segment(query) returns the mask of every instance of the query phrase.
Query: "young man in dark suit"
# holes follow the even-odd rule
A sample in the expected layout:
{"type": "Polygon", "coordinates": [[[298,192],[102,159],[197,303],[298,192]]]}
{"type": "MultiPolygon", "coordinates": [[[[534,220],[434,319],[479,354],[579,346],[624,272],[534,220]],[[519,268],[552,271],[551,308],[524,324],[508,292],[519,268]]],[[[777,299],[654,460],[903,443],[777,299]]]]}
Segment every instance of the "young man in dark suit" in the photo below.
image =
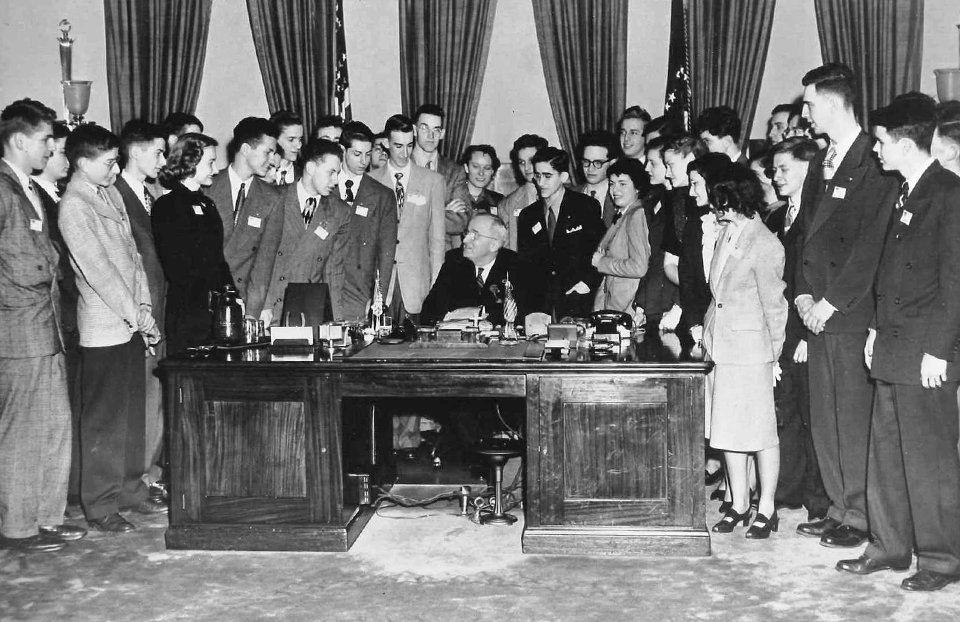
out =
{"type": "Polygon", "coordinates": [[[600,214],[600,205],[595,199],[576,192],[566,190],[565,186],[569,181],[569,155],[564,151],[550,146],[538,151],[534,158],[534,182],[537,186],[540,198],[522,211],[517,221],[519,258],[524,272],[524,298],[527,303],[526,312],[542,312],[557,320],[566,317],[586,317],[591,313],[595,291],[601,280],[600,273],[592,266],[591,259],[605,231],[600,214]]]}
{"type": "Polygon", "coordinates": [[[586,183],[572,188],[576,191],[596,199],[601,206],[601,214],[605,227],[609,228],[617,211],[616,207],[609,193],[609,183],[607,177],[608,168],[621,156],[617,137],[610,132],[601,130],[588,132],[583,135],[577,147],[578,161],[586,183]]]}
{"type": "MultiPolygon", "coordinates": [[[[121,136],[121,153],[123,157],[123,168],[114,185],[120,193],[141,258],[149,287],[154,316],[159,326],[164,326],[166,290],[166,280],[155,247],[150,215],[156,197],[147,185],[148,180],[155,180],[161,167],[165,164],[166,136],[160,127],[140,120],[134,120],[125,124],[121,136]]],[[[160,469],[157,465],[162,446],[163,432],[163,416],[160,381],[156,371],[158,363],[165,355],[165,344],[162,340],[145,359],[146,403],[144,478],[149,487],[160,478],[160,469]]]]}
{"type": "MultiPolygon", "coordinates": [[[[275,124],[263,118],[248,117],[238,122],[226,151],[231,164],[215,177],[213,183],[205,192],[216,204],[224,225],[224,254],[238,289],[244,299],[248,296],[249,278],[254,262],[260,252],[271,257],[277,252],[276,246],[268,247],[263,244],[268,228],[282,230],[283,222],[279,190],[261,179],[267,173],[271,158],[276,150],[279,132],[275,124]],[[274,210],[279,210],[277,217],[273,217],[274,210]]],[[[266,239],[276,241],[280,240],[275,232],[266,239]]]]}
{"type": "Polygon", "coordinates": [[[347,321],[365,321],[372,301],[379,272],[379,285],[383,294],[387,291],[393,267],[397,241],[397,227],[396,200],[392,192],[365,172],[371,158],[374,138],[370,129],[361,122],[348,122],[344,126],[340,141],[343,152],[343,164],[338,180],[339,195],[351,208],[346,255],[343,265],[344,272],[342,294],[339,301],[333,300],[334,316],[347,321]]]}
{"type": "Polygon", "coordinates": [[[66,502],[71,446],[71,422],[63,344],[58,321],[58,253],[50,238],[50,224],[29,175],[34,170],[43,170],[54,146],[53,131],[54,111],[34,100],[18,100],[0,112],[0,282],[0,378],[0,547],[32,552],[61,550],[66,540],[82,538],[86,530],[61,525],[66,502]]]}
{"type": "Polygon", "coordinates": [[[820,538],[821,544],[831,547],[856,547],[867,538],[866,478],[867,456],[873,388],[860,355],[874,311],[872,289],[897,183],[883,174],[871,150],[871,139],[861,128],[855,115],[858,93],[853,72],[847,66],[831,62],[804,75],[803,111],[816,133],[828,134],[831,145],[812,161],[803,187],[800,225],[804,236],[796,267],[794,304],[811,334],[808,341],[811,428],[824,485],[832,504],[825,519],[798,525],[800,534],[820,538]]]}
{"type": "Polygon", "coordinates": [[[697,119],[696,126],[699,133],[699,137],[705,144],[709,152],[726,154],[732,162],[749,166],[749,160],[746,154],[741,150],[740,143],[742,124],[737,112],[728,106],[718,106],[703,110],[697,119]]]}
{"type": "MultiPolygon", "coordinates": [[[[421,319],[425,323],[431,324],[442,320],[447,312],[464,307],[483,307],[491,323],[496,326],[504,324],[505,281],[509,278],[518,296],[523,292],[517,268],[517,254],[505,247],[510,236],[506,226],[498,216],[485,212],[479,212],[469,221],[462,248],[449,251],[437,280],[424,302],[421,319]]],[[[522,306],[518,305],[517,320],[523,321],[522,306]]]]}
{"type": "Polygon", "coordinates": [[[876,313],[863,351],[875,385],[869,449],[867,495],[871,542],[859,559],[839,561],[836,569],[856,574],[909,569],[915,549],[918,557],[918,572],[902,581],[902,588],[913,591],[933,591],[960,580],[960,458],[957,453],[958,431],[957,389],[960,384],[960,371],[955,364],[960,341],[960,181],[929,154],[936,123],[936,103],[929,96],[911,93],[895,98],[890,105],[873,112],[870,119],[877,141],[874,148],[884,170],[897,172],[902,180],[899,194],[892,202],[893,212],[882,253],[875,287],[876,313]]]}

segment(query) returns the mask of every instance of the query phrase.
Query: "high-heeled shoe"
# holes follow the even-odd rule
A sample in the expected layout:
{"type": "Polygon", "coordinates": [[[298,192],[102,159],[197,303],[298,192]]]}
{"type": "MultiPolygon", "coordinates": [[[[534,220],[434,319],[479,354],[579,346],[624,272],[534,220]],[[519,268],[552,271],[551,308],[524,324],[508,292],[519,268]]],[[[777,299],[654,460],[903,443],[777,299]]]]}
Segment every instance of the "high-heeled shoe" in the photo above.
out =
{"type": "Polygon", "coordinates": [[[730,509],[725,514],[723,518],[712,527],[712,531],[716,533],[730,533],[739,524],[746,525],[750,515],[749,509],[742,514],[730,509]]]}
{"type": "Polygon", "coordinates": [[[710,486],[714,485],[722,479],[724,475],[724,470],[721,465],[718,469],[713,472],[709,472],[705,471],[705,485],[710,486]]]}
{"type": "Polygon", "coordinates": [[[718,500],[723,501],[726,491],[719,488],[713,491],[712,491],[709,497],[710,500],[718,500]]]}
{"type": "Polygon", "coordinates": [[[719,507],[719,512],[722,514],[726,514],[732,507],[732,501],[723,501],[719,507]]]}
{"type": "Polygon", "coordinates": [[[745,538],[750,539],[767,539],[772,531],[777,533],[779,525],[779,516],[775,510],[773,515],[769,518],[763,514],[758,513],[755,518],[752,524],[745,534],[745,538]]]}

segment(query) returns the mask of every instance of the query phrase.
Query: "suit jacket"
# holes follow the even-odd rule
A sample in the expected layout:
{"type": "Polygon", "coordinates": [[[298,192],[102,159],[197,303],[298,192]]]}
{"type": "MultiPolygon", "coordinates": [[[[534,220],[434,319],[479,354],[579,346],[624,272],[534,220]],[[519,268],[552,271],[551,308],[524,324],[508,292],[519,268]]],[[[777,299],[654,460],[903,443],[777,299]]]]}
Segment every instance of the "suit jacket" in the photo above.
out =
{"type": "Polygon", "coordinates": [[[600,273],[591,265],[592,256],[604,234],[599,205],[593,198],[566,189],[561,202],[552,244],[548,236],[544,202],[540,199],[522,211],[518,219],[518,252],[524,277],[524,296],[528,313],[538,311],[551,314],[555,311],[557,319],[567,316],[586,317],[592,310],[595,291],[601,280],[600,273]],[[566,293],[581,281],[589,288],[588,294],[566,293]]]}
{"type": "Polygon", "coordinates": [[[210,198],[179,184],[157,200],[151,214],[151,225],[159,260],[168,283],[164,333],[168,350],[172,353],[206,343],[210,340],[211,320],[208,295],[210,291],[220,289],[225,285],[234,284],[223,251],[223,225],[216,206],[210,198]]]}
{"type": "Polygon", "coordinates": [[[678,287],[667,279],[664,270],[664,255],[667,249],[677,247],[672,204],[668,201],[665,193],[657,193],[645,208],[648,226],[651,254],[646,274],[640,281],[634,300],[635,304],[645,312],[646,316],[656,318],[669,311],[678,300],[678,287]],[[658,199],[661,206],[659,210],[654,212],[658,199]]]}
{"type": "Polygon", "coordinates": [[[809,332],[804,325],[796,307],[792,302],[795,297],[796,289],[795,285],[796,267],[802,244],[802,229],[800,225],[800,213],[805,209],[802,204],[793,224],[788,231],[784,231],[786,214],[788,208],[785,201],[772,211],[768,212],[764,221],[769,230],[777,236],[784,248],[785,258],[784,268],[785,296],[789,304],[783,355],[791,359],[799,342],[809,337],[809,332]]]}
{"type": "MultiPolygon", "coordinates": [[[[605,227],[609,228],[612,224],[615,216],[618,210],[608,190],[602,201],[602,219],[605,227]]],[[[572,187],[574,191],[590,196],[591,196],[586,184],[572,187]]],[[[595,199],[600,203],[600,197],[590,197],[595,199]]]]}
{"type": "Polygon", "coordinates": [[[63,340],[60,332],[58,272],[59,255],[51,239],[51,225],[48,218],[43,219],[42,224],[18,177],[6,162],[0,160],[0,327],[0,358],[29,358],[53,355],[63,351],[63,340]]]}
{"type": "Polygon", "coordinates": [[[458,248],[462,245],[461,237],[464,233],[471,218],[478,212],[485,212],[499,215],[499,204],[504,198],[502,194],[488,189],[483,189],[475,200],[469,191],[468,183],[465,179],[453,189],[451,200],[459,198],[467,204],[467,209],[459,212],[449,211],[445,212],[447,238],[446,243],[447,250],[458,248]]]}
{"type": "Polygon", "coordinates": [[[534,183],[525,183],[505,197],[498,208],[498,214],[508,227],[509,233],[509,239],[508,248],[517,251],[517,221],[522,210],[537,201],[538,197],[538,192],[534,183]]]}
{"type": "MultiPolygon", "coordinates": [[[[396,254],[396,265],[386,295],[387,305],[391,301],[398,283],[405,309],[409,313],[415,314],[420,312],[423,301],[437,277],[444,260],[445,246],[444,183],[441,175],[411,163],[410,176],[406,188],[404,206],[399,219],[396,254]]],[[[371,176],[392,191],[395,184],[388,164],[373,172],[371,176]]]]}
{"type": "Polygon", "coordinates": [[[692,201],[687,205],[692,210],[687,212],[684,228],[682,242],[680,241],[678,270],[679,284],[678,291],[679,302],[682,309],[682,322],[688,327],[703,325],[705,315],[712,300],[712,294],[704,272],[702,248],[703,238],[703,224],[701,217],[709,212],[708,208],[698,206],[692,201]]]}
{"type": "Polygon", "coordinates": [[[740,237],[734,242],[723,242],[727,232],[722,231],[713,257],[710,282],[713,299],[705,316],[703,336],[704,346],[712,359],[718,363],[750,365],[778,361],[784,343],[787,314],[787,302],[783,294],[785,286],[783,279],[784,251],[776,236],[769,232],[759,217],[745,221],[740,237]]]}
{"type": "Polygon", "coordinates": [[[75,177],[69,184],[61,200],[59,223],[61,231],[70,253],[75,270],[79,292],[78,319],[81,347],[101,347],[126,344],[137,330],[137,318],[141,307],[150,304],[150,292],[146,276],[121,196],[114,186],[102,188],[100,193],[90,184],[75,177]]]}
{"type": "Polygon", "coordinates": [[[164,325],[166,294],[166,279],[155,246],[150,214],[122,175],[118,175],[114,185],[120,194],[129,219],[134,238],[143,263],[150,292],[154,317],[160,326],[164,325]]]}
{"type": "Polygon", "coordinates": [[[872,140],[861,132],[837,169],[832,180],[825,183],[822,166],[826,151],[821,152],[811,161],[802,194],[803,211],[799,220],[804,235],[801,253],[797,264],[796,295],[810,294],[815,299],[824,298],[838,310],[825,324],[824,332],[864,333],[874,315],[874,301],[872,289],[887,227],[899,184],[892,178],[883,174],[872,152],[872,140]]]}
{"type": "Polygon", "coordinates": [[[373,297],[377,272],[379,269],[381,293],[386,294],[395,260],[397,237],[396,199],[392,191],[368,175],[364,175],[357,187],[350,217],[346,255],[343,264],[344,276],[341,300],[333,302],[334,316],[348,321],[365,320],[369,305],[373,297]]]}
{"type": "Polygon", "coordinates": [[[261,253],[271,257],[275,255],[277,248],[268,244],[278,242],[280,238],[278,233],[283,227],[282,211],[279,206],[281,189],[254,177],[240,214],[234,215],[229,173],[224,169],[215,177],[212,185],[203,192],[215,202],[223,223],[224,235],[224,254],[239,292],[245,300],[249,297],[248,291],[250,275],[257,256],[261,253]],[[275,218],[274,211],[278,214],[275,218]]]}
{"type": "MultiPolygon", "coordinates": [[[[495,325],[504,324],[503,311],[506,278],[508,273],[516,295],[520,294],[523,288],[519,286],[516,253],[505,248],[500,250],[482,288],[478,287],[476,280],[476,267],[472,261],[464,257],[461,249],[454,249],[447,253],[447,258],[435,283],[424,302],[421,314],[421,321],[428,324],[441,321],[447,312],[461,307],[483,306],[487,313],[489,321],[495,325]]],[[[519,299],[514,298],[518,305],[517,321],[522,323],[524,317],[519,299]]]]}
{"type": "Polygon", "coordinates": [[[921,383],[920,364],[924,352],[947,361],[948,382],[960,381],[960,372],[956,363],[960,342],[960,210],[960,179],[934,161],[923,174],[900,210],[894,210],[881,258],[876,284],[876,337],[871,372],[872,377],[886,382],[917,385],[921,383]]]}
{"type": "Polygon", "coordinates": [[[297,188],[300,184],[290,184],[283,187],[281,210],[282,217],[282,229],[270,228],[264,238],[264,247],[277,249],[272,257],[259,252],[251,274],[247,312],[257,317],[263,309],[272,309],[275,324],[282,324],[281,314],[286,287],[290,283],[328,283],[334,308],[339,307],[343,288],[343,263],[349,239],[350,207],[337,196],[335,192],[319,200],[309,225],[305,225],[300,208],[297,188]],[[278,236],[276,240],[270,238],[274,235],[278,236]]]}
{"type": "Polygon", "coordinates": [[[444,178],[444,205],[449,202],[452,198],[455,188],[465,181],[466,177],[463,167],[456,161],[439,154],[437,160],[437,172],[444,178]]]}
{"type": "Polygon", "coordinates": [[[79,333],[77,325],[77,307],[79,296],[76,284],[76,278],[70,260],[69,254],[59,228],[59,201],[53,197],[38,183],[36,187],[40,197],[46,219],[44,226],[48,229],[52,243],[60,257],[58,267],[59,299],[59,314],[62,334],[66,348],[76,348],[79,344],[79,333]]]}
{"type": "Polygon", "coordinates": [[[649,235],[643,201],[639,201],[626,209],[618,220],[607,230],[598,247],[607,254],[598,261],[597,270],[604,276],[594,301],[594,310],[612,309],[624,312],[630,312],[641,279],[648,270],[650,251],[649,235]]]}

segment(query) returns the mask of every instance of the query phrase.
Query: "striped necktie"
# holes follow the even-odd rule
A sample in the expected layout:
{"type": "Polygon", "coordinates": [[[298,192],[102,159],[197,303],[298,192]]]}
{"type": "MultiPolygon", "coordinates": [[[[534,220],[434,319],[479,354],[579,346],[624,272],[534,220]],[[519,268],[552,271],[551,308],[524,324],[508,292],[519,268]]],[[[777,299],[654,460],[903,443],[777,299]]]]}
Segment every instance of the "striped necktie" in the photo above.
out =
{"type": "Polygon", "coordinates": [[[836,148],[834,144],[831,144],[828,150],[822,166],[824,180],[830,180],[833,178],[835,171],[835,161],[837,154],[836,148]]]}
{"type": "Polygon", "coordinates": [[[401,181],[404,174],[398,171],[395,175],[396,182],[395,187],[395,191],[397,203],[398,214],[402,214],[405,197],[405,191],[401,181]]]}

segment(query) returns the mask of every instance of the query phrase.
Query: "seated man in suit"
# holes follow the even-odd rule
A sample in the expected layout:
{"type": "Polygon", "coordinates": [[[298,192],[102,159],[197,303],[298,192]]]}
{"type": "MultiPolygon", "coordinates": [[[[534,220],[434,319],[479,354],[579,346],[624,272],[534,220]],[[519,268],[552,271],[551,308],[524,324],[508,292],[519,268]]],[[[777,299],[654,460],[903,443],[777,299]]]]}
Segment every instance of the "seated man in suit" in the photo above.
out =
{"type": "MultiPolygon", "coordinates": [[[[479,212],[469,221],[462,248],[449,251],[438,278],[424,302],[420,320],[425,324],[431,324],[442,320],[447,312],[466,307],[483,307],[491,323],[496,326],[504,324],[505,281],[509,278],[514,287],[515,296],[521,296],[523,288],[519,283],[516,253],[506,248],[508,233],[506,226],[499,217],[487,212],[479,212]]],[[[522,321],[523,316],[518,311],[516,319],[522,321]]]]}
{"type": "Polygon", "coordinates": [[[173,112],[168,115],[161,124],[162,129],[165,134],[168,148],[172,147],[179,139],[183,135],[189,133],[202,133],[204,129],[203,123],[194,115],[182,112],[173,112]]]}
{"type": "Polygon", "coordinates": [[[579,164],[587,183],[572,188],[598,201],[602,207],[601,214],[605,227],[609,228],[617,211],[617,207],[609,193],[610,186],[607,174],[610,166],[618,160],[620,151],[616,136],[607,131],[598,130],[584,133],[577,147],[577,152],[579,156],[579,164]]]}
{"type": "Polygon", "coordinates": [[[519,185],[513,192],[506,196],[499,207],[498,214],[508,227],[509,233],[509,242],[508,247],[513,250],[517,250],[517,219],[524,208],[536,201],[538,195],[536,186],[533,182],[533,168],[532,159],[537,151],[548,146],[546,139],[534,134],[524,134],[514,141],[510,154],[513,171],[516,180],[519,185]]]}
{"type": "Polygon", "coordinates": [[[469,221],[475,213],[482,212],[492,213],[498,215],[498,206],[504,195],[489,189],[501,164],[494,148],[489,145],[484,144],[468,146],[459,160],[467,177],[453,189],[453,201],[458,199],[466,206],[465,210],[446,210],[447,249],[460,248],[461,240],[469,221]]]}
{"type": "Polygon", "coordinates": [[[213,200],[223,221],[224,235],[224,254],[241,297],[247,299],[251,271],[259,253],[272,258],[278,249],[269,242],[278,243],[280,237],[277,232],[283,229],[283,214],[280,208],[280,190],[261,179],[267,174],[270,161],[276,150],[279,131],[276,125],[264,118],[248,117],[238,122],[227,148],[227,154],[230,165],[215,177],[212,185],[203,192],[213,200]],[[264,237],[269,228],[273,229],[272,235],[264,237]]]}
{"type": "MultiPolygon", "coordinates": [[[[153,315],[159,326],[163,326],[165,321],[166,281],[155,246],[150,214],[156,197],[147,186],[149,180],[155,180],[161,167],[165,164],[166,136],[161,128],[153,124],[138,120],[132,120],[125,124],[121,136],[121,152],[124,158],[124,166],[114,185],[120,193],[143,264],[153,306],[153,315]]],[[[156,371],[158,363],[165,355],[165,342],[161,341],[152,353],[145,357],[146,398],[146,453],[144,457],[144,480],[150,486],[160,478],[161,472],[158,464],[163,438],[163,416],[160,381],[156,371]]],[[[150,491],[160,493],[159,488],[150,491]]]]}
{"type": "Polygon", "coordinates": [[[722,153],[728,156],[732,162],[750,165],[747,155],[741,150],[739,143],[741,135],[741,121],[736,111],[728,106],[718,106],[703,110],[697,119],[696,126],[700,137],[709,152],[722,153]]]}
{"type": "Polygon", "coordinates": [[[349,238],[350,207],[339,198],[337,190],[337,177],[341,168],[342,150],[337,143],[321,139],[312,139],[303,150],[304,172],[298,183],[283,186],[281,203],[275,217],[282,220],[282,228],[270,228],[264,239],[264,246],[276,249],[272,256],[258,254],[251,273],[247,313],[264,321],[265,325],[283,325],[281,315],[287,285],[291,283],[328,283],[332,301],[342,299],[343,263],[349,238]]]}
{"type": "Polygon", "coordinates": [[[645,142],[647,138],[645,131],[646,127],[651,121],[651,116],[644,108],[635,105],[624,110],[617,123],[621,151],[624,158],[637,159],[645,163],[645,142]]]}
{"type": "Polygon", "coordinates": [[[345,123],[340,141],[343,152],[343,165],[338,180],[340,196],[351,208],[350,222],[344,269],[344,282],[341,297],[332,301],[334,316],[345,321],[365,321],[373,298],[378,276],[381,292],[387,291],[394,263],[398,225],[396,200],[392,192],[365,172],[371,160],[374,139],[370,129],[362,123],[354,121],[345,123]]]}
{"type": "Polygon", "coordinates": [[[601,280],[600,274],[592,264],[592,257],[604,233],[599,204],[595,199],[577,192],[567,191],[564,186],[569,180],[569,155],[564,151],[550,146],[537,152],[533,159],[535,181],[541,198],[522,211],[518,220],[518,252],[524,275],[523,279],[528,312],[542,312],[557,320],[566,317],[587,317],[592,311],[595,291],[601,280]]]}
{"type": "Polygon", "coordinates": [[[318,138],[335,142],[339,141],[344,124],[343,119],[336,115],[329,115],[318,118],[316,128],[314,134],[314,138],[318,138]]]}
{"type": "Polygon", "coordinates": [[[302,118],[297,113],[287,110],[279,110],[270,117],[270,121],[277,125],[279,132],[277,143],[277,154],[279,154],[279,162],[276,169],[273,173],[273,179],[267,180],[280,186],[295,182],[300,177],[296,167],[304,141],[304,130],[302,118]]]}

